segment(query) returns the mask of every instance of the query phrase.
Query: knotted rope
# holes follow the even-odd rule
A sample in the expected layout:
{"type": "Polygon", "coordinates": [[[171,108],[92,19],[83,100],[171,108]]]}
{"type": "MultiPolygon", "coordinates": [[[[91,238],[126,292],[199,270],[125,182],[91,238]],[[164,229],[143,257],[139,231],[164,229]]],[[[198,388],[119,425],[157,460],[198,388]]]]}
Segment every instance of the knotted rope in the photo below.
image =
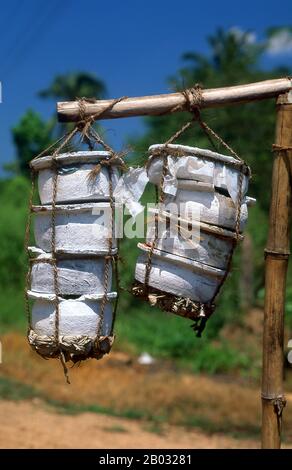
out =
{"type": "Polygon", "coordinates": [[[263,402],[265,402],[272,406],[277,417],[277,422],[278,430],[279,434],[281,434],[282,422],[282,416],[284,409],[287,404],[287,401],[284,395],[268,395],[262,394],[261,397],[263,402]]]}
{"type": "Polygon", "coordinates": [[[272,147],[272,151],[278,152],[279,151],[283,151],[285,152],[292,151],[292,146],[282,146],[277,144],[273,144],[272,147]]]}
{"type": "Polygon", "coordinates": [[[80,120],[78,121],[77,125],[80,130],[82,139],[90,144],[93,150],[92,142],[102,146],[104,150],[110,153],[110,158],[101,160],[92,170],[89,176],[89,179],[94,181],[103,166],[111,167],[110,166],[114,165],[122,171],[126,171],[127,167],[123,159],[127,152],[115,152],[101,137],[96,130],[92,128],[92,124],[96,119],[101,118],[103,114],[114,107],[119,102],[128,98],[126,96],[115,99],[104,109],[98,112],[88,116],[86,116],[86,103],[96,101],[90,98],[77,98],[79,109],[80,120]]]}

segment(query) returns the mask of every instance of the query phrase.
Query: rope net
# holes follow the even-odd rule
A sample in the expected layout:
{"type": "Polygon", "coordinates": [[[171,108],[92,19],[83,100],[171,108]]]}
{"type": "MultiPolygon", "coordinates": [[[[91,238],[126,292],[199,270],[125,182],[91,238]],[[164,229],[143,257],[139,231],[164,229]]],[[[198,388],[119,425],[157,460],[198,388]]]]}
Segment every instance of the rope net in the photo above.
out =
{"type": "MultiPolygon", "coordinates": [[[[176,132],[158,149],[151,153],[152,158],[162,158],[162,169],[160,181],[158,188],[156,202],[158,209],[154,217],[155,235],[148,252],[145,273],[145,278],[143,283],[135,281],[132,287],[132,291],[133,295],[147,301],[152,305],[157,305],[161,310],[173,313],[193,320],[195,322],[191,326],[200,338],[207,321],[215,310],[215,302],[224,283],[231,269],[233,254],[238,242],[241,238],[240,233],[241,209],[243,198],[243,185],[244,175],[250,176],[250,169],[234,150],[212,129],[208,125],[201,117],[200,108],[203,103],[203,99],[200,85],[194,87],[183,91],[189,112],[192,114],[192,119],[186,123],[176,132]],[[162,291],[150,285],[150,277],[152,266],[152,261],[158,241],[158,224],[163,207],[165,196],[163,189],[164,180],[168,172],[168,154],[178,158],[184,155],[180,151],[175,152],[169,147],[191,127],[197,123],[207,137],[212,146],[217,150],[213,140],[215,140],[222,146],[240,163],[239,168],[238,188],[236,206],[236,215],[234,228],[235,236],[232,240],[232,247],[229,253],[226,270],[217,287],[213,296],[208,303],[202,303],[186,298],[162,291]]],[[[148,160],[146,167],[150,164],[148,160]]]]}
{"type": "MultiPolygon", "coordinates": [[[[25,235],[25,245],[29,266],[26,281],[25,297],[28,326],[27,336],[30,346],[40,355],[45,358],[58,358],[61,362],[68,383],[69,379],[66,362],[71,361],[75,363],[90,358],[100,359],[111,350],[114,339],[114,327],[118,304],[119,290],[119,260],[118,251],[113,248],[115,209],[115,205],[113,193],[113,166],[124,172],[126,166],[123,159],[124,155],[114,152],[112,148],[104,142],[100,135],[91,125],[94,119],[90,117],[77,123],[77,125],[31,161],[31,190],[29,202],[29,211],[25,235]],[[74,153],[87,147],[91,151],[103,148],[109,156],[99,158],[98,163],[94,165],[88,177],[89,183],[95,181],[102,168],[107,172],[108,178],[110,213],[108,231],[108,250],[104,257],[103,282],[103,294],[101,299],[95,338],[85,335],[60,335],[60,302],[67,299],[60,293],[59,272],[58,265],[63,256],[57,251],[56,228],[56,220],[58,208],[57,200],[59,176],[59,170],[62,164],[57,160],[61,153],[71,153],[74,157],[74,153]],[[36,181],[39,172],[34,167],[34,162],[50,152],[51,156],[51,169],[53,173],[52,183],[51,222],[50,258],[46,257],[38,259],[32,256],[29,246],[31,231],[32,214],[34,213],[34,205],[36,181]],[[30,305],[29,290],[32,283],[32,268],[35,263],[48,263],[52,266],[53,274],[54,330],[53,335],[40,335],[35,332],[32,323],[32,315],[30,305]],[[104,335],[105,310],[109,301],[110,277],[112,272],[114,273],[117,295],[113,306],[112,321],[109,334],[104,335]]],[[[82,254],[77,256],[82,259],[82,254]]],[[[97,259],[93,255],[91,259],[97,259]]]]}

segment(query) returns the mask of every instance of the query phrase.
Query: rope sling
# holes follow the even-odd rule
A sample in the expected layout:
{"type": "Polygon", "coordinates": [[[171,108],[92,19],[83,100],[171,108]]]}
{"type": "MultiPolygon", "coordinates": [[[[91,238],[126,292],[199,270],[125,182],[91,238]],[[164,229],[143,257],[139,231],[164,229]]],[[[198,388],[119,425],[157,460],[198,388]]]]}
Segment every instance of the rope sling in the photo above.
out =
{"type": "MultiPolygon", "coordinates": [[[[29,264],[29,269],[26,277],[25,300],[28,326],[27,335],[30,346],[40,355],[44,358],[58,358],[62,365],[67,382],[70,384],[66,364],[67,360],[75,363],[88,358],[100,359],[111,350],[114,339],[114,328],[116,317],[120,290],[119,273],[119,253],[113,253],[113,240],[115,213],[115,207],[113,193],[112,167],[114,166],[122,171],[126,169],[122,154],[114,152],[112,148],[103,141],[92,125],[97,116],[93,115],[85,119],[82,112],[84,99],[80,99],[80,115],[81,119],[74,128],[41,153],[30,162],[31,172],[31,189],[29,201],[29,211],[25,234],[25,247],[29,264]],[[89,182],[95,181],[102,167],[107,169],[108,176],[110,212],[108,232],[108,252],[104,258],[103,293],[100,305],[99,320],[96,330],[96,335],[94,339],[86,335],[60,336],[60,296],[58,274],[58,263],[59,257],[56,247],[56,221],[58,181],[58,172],[59,166],[57,158],[61,151],[75,138],[80,133],[80,141],[87,144],[91,151],[97,143],[110,154],[110,158],[103,158],[94,166],[88,177],[89,182]],[[36,182],[37,171],[33,168],[32,163],[43,156],[55,146],[52,156],[52,163],[51,168],[53,172],[51,214],[51,258],[36,259],[30,256],[29,244],[36,182]],[[32,267],[34,263],[51,263],[53,271],[53,283],[55,315],[54,320],[54,334],[50,336],[36,334],[32,325],[32,317],[28,292],[30,288],[32,279],[32,267]],[[114,303],[110,335],[102,335],[105,311],[108,300],[109,281],[111,267],[115,277],[117,295],[114,303]]],[[[111,108],[116,103],[125,98],[120,98],[107,108],[111,108]]]]}
{"type": "MultiPolygon", "coordinates": [[[[243,199],[243,183],[244,175],[251,175],[250,169],[247,165],[229,145],[212,129],[202,120],[200,109],[203,103],[203,99],[200,85],[195,86],[182,92],[186,100],[189,112],[193,115],[193,118],[185,124],[163,144],[162,148],[157,149],[152,153],[152,157],[157,158],[162,158],[162,171],[159,185],[156,192],[156,204],[158,204],[158,210],[154,217],[155,230],[154,237],[149,249],[146,263],[144,284],[138,281],[133,282],[132,291],[133,295],[141,298],[157,306],[162,310],[177,314],[191,319],[195,322],[191,326],[200,338],[207,321],[215,310],[215,301],[231,269],[232,260],[234,251],[240,238],[241,207],[243,199]],[[189,129],[194,123],[198,123],[212,145],[217,151],[213,138],[223,146],[234,158],[240,162],[239,170],[240,172],[238,182],[238,194],[236,204],[236,215],[234,228],[235,236],[232,240],[232,247],[230,251],[225,272],[218,285],[212,298],[209,302],[204,304],[193,300],[162,291],[149,285],[150,275],[152,267],[152,257],[158,241],[158,223],[165,196],[163,189],[164,180],[168,170],[168,154],[178,158],[183,155],[180,151],[175,151],[167,146],[173,143],[189,129]]],[[[150,164],[148,160],[146,167],[150,164]]],[[[176,111],[176,108],[171,111],[176,111]]]]}

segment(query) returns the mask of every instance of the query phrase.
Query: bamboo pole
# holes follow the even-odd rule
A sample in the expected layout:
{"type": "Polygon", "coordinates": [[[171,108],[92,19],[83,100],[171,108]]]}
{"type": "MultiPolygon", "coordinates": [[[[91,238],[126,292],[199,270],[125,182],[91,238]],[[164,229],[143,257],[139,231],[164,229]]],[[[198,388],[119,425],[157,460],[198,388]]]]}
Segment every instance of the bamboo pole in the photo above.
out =
{"type": "MultiPolygon", "coordinates": [[[[177,111],[183,111],[187,110],[187,102],[182,93],[171,93],[162,95],[126,98],[110,107],[114,100],[96,100],[84,101],[82,108],[84,117],[100,114],[95,119],[109,119],[138,116],[166,114],[177,111]]],[[[235,104],[243,103],[275,97],[292,89],[292,81],[288,78],[279,78],[281,79],[268,80],[260,82],[229,87],[213,89],[202,90],[202,108],[209,108],[235,104]]],[[[57,103],[57,108],[58,120],[61,122],[77,122],[80,118],[80,106],[78,101],[62,102],[57,103]]]]}
{"type": "Polygon", "coordinates": [[[285,292],[290,240],[289,217],[291,202],[292,148],[292,100],[291,93],[279,96],[277,103],[276,148],[273,168],[269,231],[267,245],[265,252],[265,302],[263,348],[262,395],[262,447],[271,449],[280,448],[281,444],[281,434],[282,414],[285,403],[283,391],[283,351],[285,292]]]}

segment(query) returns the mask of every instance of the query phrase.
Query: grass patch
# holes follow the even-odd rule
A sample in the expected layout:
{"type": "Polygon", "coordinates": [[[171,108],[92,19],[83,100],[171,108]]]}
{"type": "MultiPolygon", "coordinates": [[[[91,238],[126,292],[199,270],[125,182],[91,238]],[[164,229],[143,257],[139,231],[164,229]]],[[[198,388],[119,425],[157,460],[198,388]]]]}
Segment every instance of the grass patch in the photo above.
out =
{"type": "Polygon", "coordinates": [[[210,420],[201,415],[187,417],[184,421],[183,425],[191,428],[195,427],[203,429],[205,432],[210,434],[215,433],[220,433],[228,435],[238,439],[249,438],[257,438],[260,434],[260,426],[247,425],[245,422],[242,427],[233,423],[228,422],[228,420],[225,420],[219,423],[210,420]]]}
{"type": "Polygon", "coordinates": [[[104,427],[103,430],[110,433],[126,433],[128,432],[127,429],[122,426],[118,425],[112,425],[114,426],[104,427]]]}
{"type": "Polygon", "coordinates": [[[238,370],[243,372],[246,370],[250,371],[253,365],[252,359],[246,354],[233,348],[225,341],[221,341],[215,345],[213,341],[212,325],[210,324],[210,330],[206,329],[200,339],[196,335],[190,327],[192,322],[186,319],[181,318],[175,315],[164,313],[142,302],[128,313],[121,310],[122,313],[118,316],[116,325],[117,341],[116,346],[122,350],[129,350],[129,344],[133,353],[137,354],[146,351],[157,358],[173,360],[179,367],[185,367],[194,372],[204,372],[212,374],[217,373],[227,373],[231,371],[238,370]]]}
{"type": "Polygon", "coordinates": [[[26,328],[27,322],[25,311],[24,298],[24,287],[14,288],[5,287],[0,289],[0,320],[1,334],[5,333],[9,331],[16,331],[25,332],[26,328]]]}
{"type": "Polygon", "coordinates": [[[121,410],[117,410],[110,408],[94,404],[85,404],[65,403],[55,400],[47,399],[48,403],[54,407],[59,413],[66,414],[74,415],[86,412],[105,414],[116,417],[120,417],[137,420],[155,420],[154,416],[150,412],[139,409],[134,409],[128,408],[121,410]]]}
{"type": "Polygon", "coordinates": [[[30,386],[22,383],[13,379],[1,376],[0,379],[0,398],[2,399],[19,401],[20,400],[33,399],[31,398],[41,397],[41,394],[37,390],[30,386]]]}
{"type": "Polygon", "coordinates": [[[150,433],[161,436],[165,435],[165,431],[163,427],[160,423],[153,422],[149,422],[143,426],[143,430],[150,433]]]}

